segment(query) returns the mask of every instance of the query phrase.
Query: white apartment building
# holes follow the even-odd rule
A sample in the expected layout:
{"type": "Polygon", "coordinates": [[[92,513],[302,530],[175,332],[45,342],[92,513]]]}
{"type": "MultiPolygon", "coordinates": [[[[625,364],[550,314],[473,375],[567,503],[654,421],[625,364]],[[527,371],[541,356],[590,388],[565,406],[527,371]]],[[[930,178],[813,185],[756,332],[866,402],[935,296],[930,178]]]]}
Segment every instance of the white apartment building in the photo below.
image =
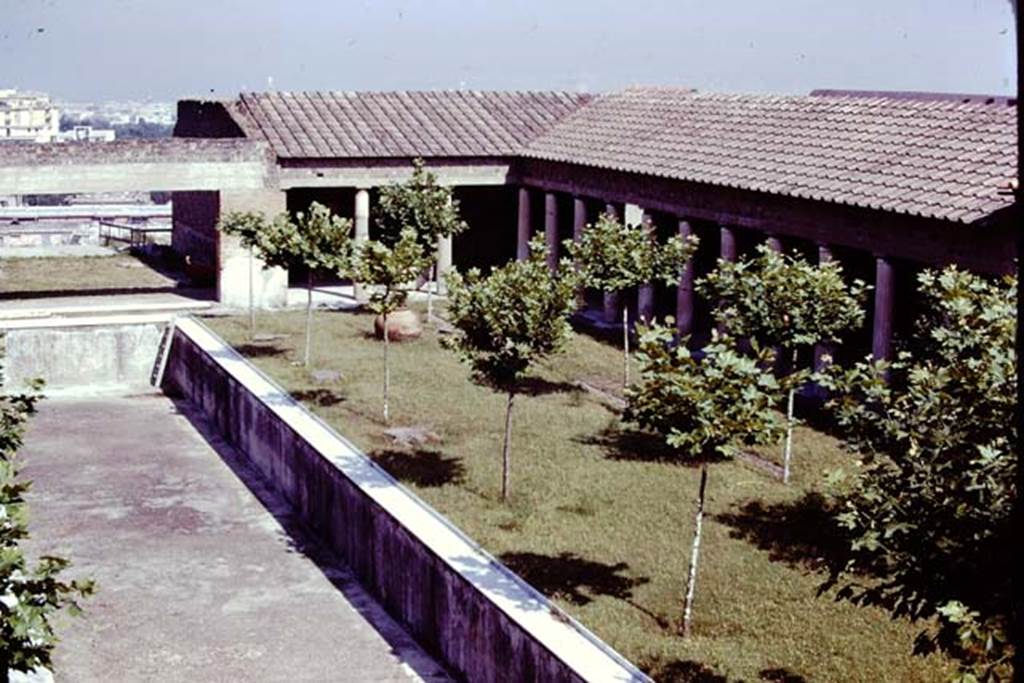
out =
{"type": "Polygon", "coordinates": [[[0,142],[10,141],[51,142],[58,136],[60,125],[60,111],[51,101],[48,95],[29,92],[19,92],[13,89],[0,89],[0,142]]]}

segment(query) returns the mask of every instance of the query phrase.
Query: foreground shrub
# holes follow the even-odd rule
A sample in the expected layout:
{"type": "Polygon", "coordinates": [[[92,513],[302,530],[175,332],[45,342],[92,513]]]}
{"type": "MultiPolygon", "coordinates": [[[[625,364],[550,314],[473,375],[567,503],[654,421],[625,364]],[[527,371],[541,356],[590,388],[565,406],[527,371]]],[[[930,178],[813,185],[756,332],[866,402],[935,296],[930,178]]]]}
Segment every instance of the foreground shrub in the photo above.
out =
{"type": "Polygon", "coordinates": [[[918,651],[944,650],[960,659],[964,680],[996,680],[1010,677],[1012,647],[1006,635],[1011,597],[1011,511],[1016,495],[1016,366],[1015,339],[1016,283],[1010,279],[995,282],[953,268],[937,273],[926,272],[918,278],[926,312],[919,322],[919,343],[913,351],[904,351],[889,365],[865,361],[848,370],[833,369],[825,383],[837,396],[829,403],[850,445],[865,455],[858,472],[833,474],[839,522],[849,534],[851,560],[834,571],[833,580],[842,584],[841,595],[856,602],[883,606],[895,616],[926,620],[937,616],[939,627],[923,631],[917,642],[918,651]]]}
{"type": "Polygon", "coordinates": [[[42,556],[35,567],[29,567],[21,543],[29,538],[25,498],[32,483],[21,478],[16,455],[22,444],[25,426],[40,396],[36,393],[0,396],[0,680],[6,681],[10,671],[28,672],[36,668],[51,666],[51,653],[57,641],[50,619],[64,607],[73,615],[81,611],[77,600],[94,592],[92,581],[65,581],[58,577],[70,564],[68,560],[57,556],[42,556]]]}

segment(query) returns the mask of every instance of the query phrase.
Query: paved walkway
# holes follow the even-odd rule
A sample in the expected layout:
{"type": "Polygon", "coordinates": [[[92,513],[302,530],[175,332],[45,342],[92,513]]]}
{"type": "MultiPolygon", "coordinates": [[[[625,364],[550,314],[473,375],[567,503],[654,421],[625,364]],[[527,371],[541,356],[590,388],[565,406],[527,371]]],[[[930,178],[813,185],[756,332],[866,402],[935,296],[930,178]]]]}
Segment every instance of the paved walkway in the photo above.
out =
{"type": "Polygon", "coordinates": [[[282,502],[269,493],[251,470],[184,405],[153,394],[129,398],[48,400],[32,420],[24,452],[25,474],[36,482],[29,499],[33,539],[30,551],[68,553],[74,564],[68,576],[91,576],[98,581],[98,593],[87,602],[84,618],[60,617],[55,673],[58,681],[371,681],[446,680],[443,673],[322,548],[310,542],[282,502]]]}

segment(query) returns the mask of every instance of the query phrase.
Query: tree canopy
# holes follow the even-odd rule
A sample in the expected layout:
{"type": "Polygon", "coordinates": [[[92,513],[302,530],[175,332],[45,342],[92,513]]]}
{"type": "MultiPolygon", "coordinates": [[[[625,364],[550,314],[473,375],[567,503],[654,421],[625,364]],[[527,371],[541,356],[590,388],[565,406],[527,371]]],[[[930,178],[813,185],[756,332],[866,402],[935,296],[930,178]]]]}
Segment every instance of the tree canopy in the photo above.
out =
{"type": "Polygon", "coordinates": [[[388,185],[381,188],[375,218],[380,242],[387,246],[392,246],[400,240],[404,230],[412,229],[423,248],[428,251],[433,249],[439,237],[457,234],[469,227],[460,217],[458,201],[453,198],[451,188],[438,183],[436,175],[427,170],[422,159],[415,159],[412,177],[404,183],[388,185]]]}
{"type": "Polygon", "coordinates": [[[609,291],[619,291],[660,280],[668,285],[676,284],[687,261],[692,257],[698,242],[694,235],[685,240],[675,235],[660,245],[652,236],[645,226],[625,224],[612,215],[602,214],[596,224],[585,227],[578,241],[566,241],[566,251],[575,263],[583,286],[609,291]]]}
{"type": "Polygon", "coordinates": [[[778,381],[765,367],[771,356],[769,349],[751,355],[737,353],[733,339],[714,334],[711,342],[698,353],[687,348],[686,339],[674,344],[674,329],[668,326],[654,325],[641,330],[638,352],[641,368],[640,381],[626,390],[627,407],[624,420],[662,435],[666,443],[688,457],[731,456],[744,447],[778,440],[782,426],[773,409],[773,404],[780,389],[778,381]]]}
{"type": "Polygon", "coordinates": [[[568,319],[575,306],[575,279],[571,274],[571,264],[564,262],[558,273],[552,273],[545,263],[546,248],[539,237],[530,242],[530,255],[527,260],[510,262],[485,276],[477,269],[471,269],[464,276],[455,272],[448,277],[449,291],[448,314],[456,333],[444,339],[446,346],[455,351],[470,365],[477,381],[500,390],[512,389],[534,362],[561,349],[572,334],[568,319]]]}
{"type": "Polygon", "coordinates": [[[918,280],[926,312],[918,322],[919,345],[899,353],[891,364],[864,361],[848,369],[832,368],[824,382],[836,394],[829,404],[849,444],[864,457],[856,471],[833,473],[838,522],[850,537],[850,560],[834,572],[834,579],[843,584],[842,595],[860,603],[877,604],[897,615],[923,620],[938,615],[941,628],[924,632],[918,643],[921,649],[942,648],[961,659],[964,674],[979,679],[1007,673],[1012,649],[1006,638],[1011,576],[1009,549],[1014,543],[1010,520],[1015,495],[1016,391],[1016,282],[1010,278],[994,281],[950,267],[940,273],[924,272],[918,280]]]}
{"type": "Polygon", "coordinates": [[[256,245],[268,265],[286,267],[299,262],[311,270],[320,269],[343,273],[348,268],[351,255],[351,239],[352,221],[336,215],[327,207],[314,201],[308,210],[296,213],[293,220],[287,213],[278,214],[261,232],[256,245]]]}
{"type": "Polygon", "coordinates": [[[707,301],[718,302],[714,312],[717,321],[737,337],[753,337],[766,346],[776,345],[788,348],[822,342],[837,342],[842,332],[862,326],[864,318],[863,300],[868,288],[860,279],[846,283],[840,264],[833,260],[815,266],[797,255],[779,253],[762,244],[758,246],[756,257],[735,262],[720,260],[716,269],[696,282],[698,291],[707,301]]]}
{"type": "Polygon", "coordinates": [[[541,237],[530,242],[529,259],[508,263],[485,276],[476,268],[462,276],[456,272],[448,276],[449,298],[448,315],[455,333],[442,339],[444,345],[455,352],[470,366],[476,381],[507,394],[501,496],[506,501],[510,491],[511,435],[513,405],[519,384],[533,363],[562,349],[572,332],[568,319],[575,308],[577,280],[569,262],[563,262],[556,273],[546,263],[547,250],[541,237]]]}
{"type": "Polygon", "coordinates": [[[390,246],[381,241],[372,240],[356,245],[349,273],[353,279],[373,286],[369,294],[370,309],[379,314],[388,314],[405,305],[409,293],[408,286],[429,262],[418,245],[416,233],[410,228],[406,228],[401,233],[400,239],[390,246]]]}

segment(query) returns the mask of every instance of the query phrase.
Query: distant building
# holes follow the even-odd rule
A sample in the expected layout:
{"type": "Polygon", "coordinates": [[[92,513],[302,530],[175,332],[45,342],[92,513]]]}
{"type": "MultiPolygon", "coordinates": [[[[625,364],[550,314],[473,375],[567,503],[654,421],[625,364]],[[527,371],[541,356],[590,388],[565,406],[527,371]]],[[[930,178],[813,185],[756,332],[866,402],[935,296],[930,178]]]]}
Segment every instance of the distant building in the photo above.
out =
{"type": "Polygon", "coordinates": [[[116,136],[115,130],[111,129],[94,128],[92,125],[76,125],[70,130],[59,132],[53,140],[58,142],[79,141],[108,142],[115,140],[116,136]]]}
{"type": "Polygon", "coordinates": [[[13,89],[0,89],[0,142],[12,141],[33,142],[52,142],[59,134],[60,115],[59,110],[51,101],[49,96],[41,93],[19,92],[13,89]]]}

